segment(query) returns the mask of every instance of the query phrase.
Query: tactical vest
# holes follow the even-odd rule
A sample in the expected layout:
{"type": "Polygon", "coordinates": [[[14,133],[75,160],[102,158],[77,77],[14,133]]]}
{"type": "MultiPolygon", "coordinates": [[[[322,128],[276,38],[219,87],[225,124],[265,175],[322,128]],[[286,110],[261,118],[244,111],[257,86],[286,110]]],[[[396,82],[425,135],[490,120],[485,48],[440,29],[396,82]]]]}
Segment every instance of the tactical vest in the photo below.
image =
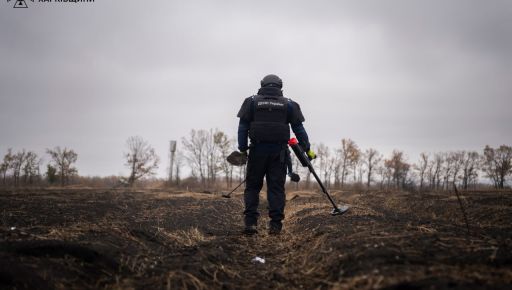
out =
{"type": "Polygon", "coordinates": [[[253,100],[253,117],[251,123],[250,123],[249,136],[252,142],[257,143],[287,143],[290,138],[290,132],[289,125],[287,121],[288,105],[288,99],[283,97],[271,96],[266,96],[256,95],[253,100]]]}

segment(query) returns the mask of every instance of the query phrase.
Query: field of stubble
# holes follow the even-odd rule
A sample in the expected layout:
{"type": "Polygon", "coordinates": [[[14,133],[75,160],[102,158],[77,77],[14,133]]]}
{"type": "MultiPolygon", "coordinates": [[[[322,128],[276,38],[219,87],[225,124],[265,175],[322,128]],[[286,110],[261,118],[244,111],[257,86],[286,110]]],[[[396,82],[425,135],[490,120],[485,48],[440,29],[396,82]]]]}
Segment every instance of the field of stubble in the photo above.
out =
{"type": "MultiPolygon", "coordinates": [[[[512,192],[462,192],[462,201],[469,219],[469,235],[455,195],[447,193],[429,193],[371,192],[367,193],[333,192],[336,199],[351,205],[350,211],[342,216],[331,217],[326,199],[317,192],[289,192],[283,234],[270,237],[265,230],[267,219],[261,218],[259,235],[248,237],[241,234],[243,205],[240,193],[229,199],[221,198],[219,194],[207,194],[158,190],[33,189],[31,190],[0,190],[0,289],[510,289],[512,282],[512,192]],[[250,262],[254,257],[264,258],[266,263],[250,262]]],[[[266,217],[266,203],[263,198],[261,206],[262,217],[266,217]]]]}

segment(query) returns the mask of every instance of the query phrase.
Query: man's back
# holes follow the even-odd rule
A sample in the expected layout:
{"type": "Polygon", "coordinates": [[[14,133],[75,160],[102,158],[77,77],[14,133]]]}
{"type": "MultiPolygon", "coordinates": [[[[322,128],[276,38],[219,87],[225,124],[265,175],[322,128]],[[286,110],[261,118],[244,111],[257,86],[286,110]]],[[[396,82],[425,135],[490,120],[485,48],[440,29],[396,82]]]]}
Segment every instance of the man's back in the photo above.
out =
{"type": "Polygon", "coordinates": [[[238,136],[239,150],[246,153],[249,149],[246,186],[244,197],[245,209],[244,214],[245,234],[253,234],[257,232],[256,228],[259,215],[258,209],[259,199],[259,193],[263,185],[263,180],[266,176],[267,186],[267,198],[269,205],[269,216],[271,220],[269,226],[269,233],[278,234],[281,230],[284,217],[285,195],[284,187],[286,179],[287,158],[290,158],[287,143],[290,138],[290,124],[299,140],[305,148],[309,148],[309,143],[306,131],[302,125],[304,118],[298,104],[284,97],[282,91],[282,80],[274,75],[268,75],[261,82],[261,87],[256,95],[245,99],[237,115],[240,119],[238,130],[238,136]],[[249,137],[252,144],[247,144],[249,137]]]}

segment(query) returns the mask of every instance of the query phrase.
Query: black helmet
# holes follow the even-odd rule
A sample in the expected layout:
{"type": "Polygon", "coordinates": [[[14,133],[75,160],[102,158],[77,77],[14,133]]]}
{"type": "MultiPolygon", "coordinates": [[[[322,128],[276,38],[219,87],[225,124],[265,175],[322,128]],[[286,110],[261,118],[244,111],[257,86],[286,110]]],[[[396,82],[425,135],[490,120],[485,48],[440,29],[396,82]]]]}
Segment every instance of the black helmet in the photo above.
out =
{"type": "Polygon", "coordinates": [[[278,76],[273,74],[270,74],[266,76],[261,80],[261,87],[266,87],[270,86],[271,87],[275,87],[282,88],[283,84],[282,80],[278,76]]]}

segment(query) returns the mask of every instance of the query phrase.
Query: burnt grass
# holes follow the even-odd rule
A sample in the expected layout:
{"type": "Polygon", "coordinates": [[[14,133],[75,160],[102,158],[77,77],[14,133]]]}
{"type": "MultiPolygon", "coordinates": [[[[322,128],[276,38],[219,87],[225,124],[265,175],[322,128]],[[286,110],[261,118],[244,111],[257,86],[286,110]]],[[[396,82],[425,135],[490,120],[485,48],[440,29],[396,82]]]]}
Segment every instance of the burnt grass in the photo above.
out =
{"type": "Polygon", "coordinates": [[[261,208],[262,216],[258,235],[248,237],[241,234],[242,224],[241,214],[243,206],[240,193],[227,200],[218,194],[174,192],[159,190],[33,189],[0,191],[0,289],[510,289],[512,282],[512,192],[462,192],[462,202],[469,220],[469,234],[456,197],[453,193],[351,192],[333,192],[336,200],[352,205],[346,215],[331,217],[328,201],[318,192],[292,192],[288,194],[284,232],[278,236],[269,236],[266,231],[266,201],[262,200],[261,208]],[[264,258],[265,264],[250,262],[256,256],[264,258]]]}

